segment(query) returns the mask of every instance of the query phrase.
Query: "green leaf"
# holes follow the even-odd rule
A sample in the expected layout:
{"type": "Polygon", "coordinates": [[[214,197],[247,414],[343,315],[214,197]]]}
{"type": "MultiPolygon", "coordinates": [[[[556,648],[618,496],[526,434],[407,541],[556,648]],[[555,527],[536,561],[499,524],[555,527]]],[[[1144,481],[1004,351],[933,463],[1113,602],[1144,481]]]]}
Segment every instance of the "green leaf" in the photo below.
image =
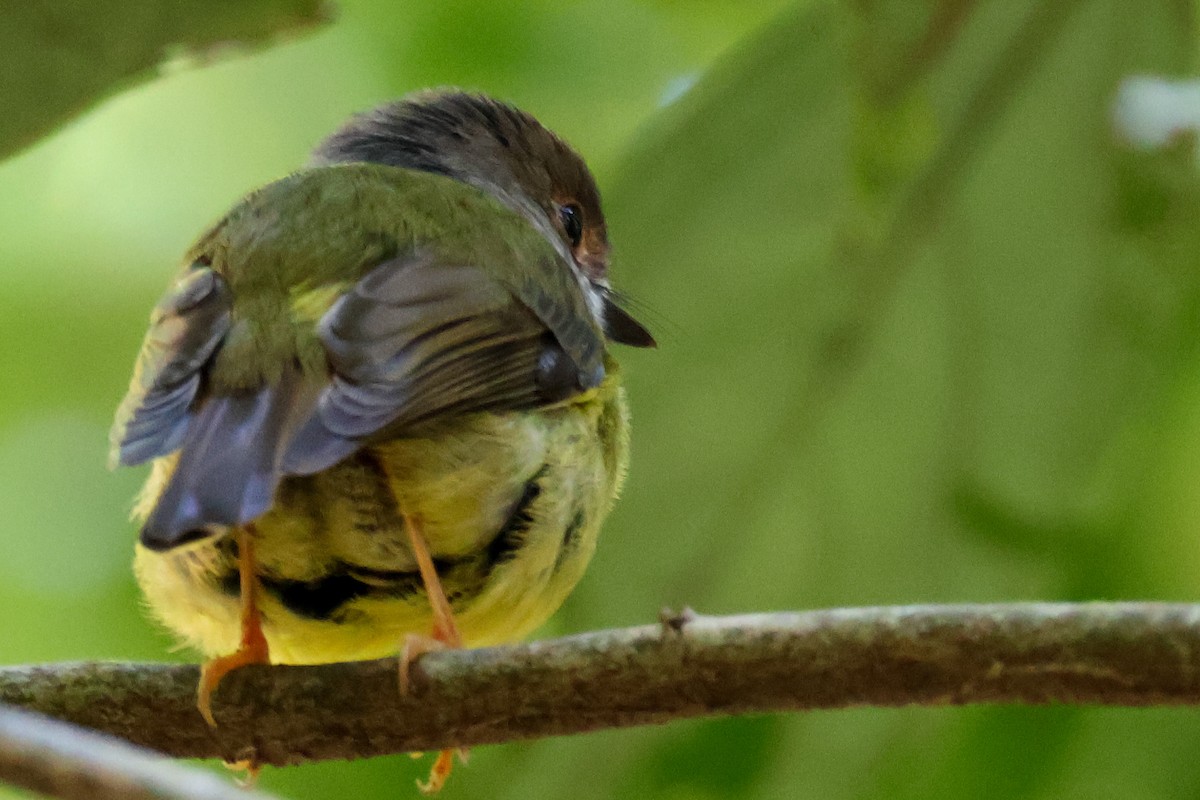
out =
{"type": "MultiPolygon", "coordinates": [[[[1182,70],[1193,33],[1166,10],[1122,13],[1120,3],[981,5],[945,42],[908,84],[879,91],[876,66],[866,67],[852,54],[874,50],[873,29],[833,6],[801,10],[781,19],[658,121],[610,194],[624,288],[655,303],[672,325],[659,352],[632,358],[637,431],[634,482],[621,511],[646,529],[676,531],[718,576],[731,567],[731,529],[742,553],[755,542],[819,537],[828,557],[850,552],[846,540],[864,543],[845,585],[824,574],[824,599],[851,602],[900,597],[981,599],[1003,595],[1013,573],[1000,566],[990,593],[976,575],[962,582],[932,569],[933,544],[960,549],[967,559],[997,545],[1038,555],[1059,545],[1039,538],[1109,538],[1128,525],[1159,440],[1150,429],[1175,384],[1193,369],[1200,271],[1195,268],[1198,175],[1178,153],[1132,154],[1110,136],[1109,104],[1123,75],[1182,70]]],[[[679,580],[693,580],[695,563],[678,564],[679,580]]],[[[892,42],[897,60],[915,56],[892,42]]]]}
{"type": "MultiPolygon", "coordinates": [[[[782,607],[1069,597],[1168,596],[1200,573],[1196,543],[1155,529],[1164,515],[1157,490],[1180,428],[1170,423],[1197,368],[1200,324],[1200,180],[1193,150],[1134,154],[1111,135],[1111,103],[1121,79],[1133,74],[1181,74],[1196,48],[1195,27],[1177,4],[1096,2],[948,3],[877,2],[799,7],[743,47],[654,123],[610,192],[622,287],[670,320],[658,352],[628,356],[635,431],[631,484],[597,561],[608,581],[584,589],[618,604],[624,622],[663,602],[716,612],[782,607]]],[[[980,759],[951,744],[966,734],[951,724],[925,734],[937,756],[914,767],[911,751],[887,749],[888,783],[878,796],[958,796],[979,780],[981,796],[1025,796],[1049,780],[1078,730],[1073,712],[1046,718],[981,712],[968,741],[995,745],[980,759]],[[1043,734],[1034,753],[1027,747],[1033,729],[1043,734]]],[[[847,756],[823,749],[814,720],[791,721],[804,771],[834,772],[847,756]]],[[[930,726],[930,716],[890,716],[900,741],[930,726]]],[[[862,783],[844,796],[877,796],[862,783]]],[[[781,785],[764,766],[763,785],[781,785]]]]}
{"type": "Polygon", "coordinates": [[[0,5],[0,75],[5,76],[0,84],[0,158],[14,153],[112,93],[151,76],[165,66],[206,62],[224,54],[254,48],[308,29],[329,19],[331,7],[323,0],[189,0],[166,3],[138,0],[55,2],[51,0],[5,0],[0,5]]]}

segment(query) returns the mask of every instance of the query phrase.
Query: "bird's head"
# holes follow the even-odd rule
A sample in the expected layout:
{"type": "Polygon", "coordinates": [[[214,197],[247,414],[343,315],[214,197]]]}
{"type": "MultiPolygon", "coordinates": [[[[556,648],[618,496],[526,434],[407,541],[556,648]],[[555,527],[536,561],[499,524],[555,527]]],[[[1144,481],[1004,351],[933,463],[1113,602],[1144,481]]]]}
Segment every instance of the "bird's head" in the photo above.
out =
{"type": "Polygon", "coordinates": [[[454,90],[431,90],[410,95],[354,117],[319,145],[311,158],[314,165],[350,162],[370,162],[437,173],[476,186],[522,214],[558,247],[578,274],[612,340],[639,346],[653,346],[653,339],[646,330],[615,305],[609,288],[608,271],[610,246],[598,187],[584,160],[569,145],[527,113],[484,95],[454,90]]]}

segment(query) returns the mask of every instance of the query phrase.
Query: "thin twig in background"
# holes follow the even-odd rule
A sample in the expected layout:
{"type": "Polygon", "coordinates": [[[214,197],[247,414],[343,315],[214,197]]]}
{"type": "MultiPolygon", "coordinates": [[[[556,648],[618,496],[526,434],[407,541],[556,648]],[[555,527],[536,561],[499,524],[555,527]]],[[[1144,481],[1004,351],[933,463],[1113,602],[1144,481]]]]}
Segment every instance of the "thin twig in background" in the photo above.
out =
{"type": "Polygon", "coordinates": [[[25,711],[0,707],[0,782],[66,800],[271,800],[270,796],[241,789],[204,770],[173,763],[156,754],[109,737],[25,711]]]}
{"type": "Polygon", "coordinates": [[[123,737],[175,756],[243,758],[252,753],[265,765],[341,759],[518,740],[719,715],[858,706],[953,705],[976,703],[1059,703],[1128,706],[1200,704],[1200,605],[1133,603],[883,607],[726,617],[676,616],[659,625],[598,632],[501,648],[428,653],[413,665],[413,694],[399,695],[395,659],[319,666],[245,667],[226,677],[214,699],[219,728],[204,726],[195,708],[196,667],[141,664],[88,664],[17,667],[0,670],[0,700],[123,737]]]}

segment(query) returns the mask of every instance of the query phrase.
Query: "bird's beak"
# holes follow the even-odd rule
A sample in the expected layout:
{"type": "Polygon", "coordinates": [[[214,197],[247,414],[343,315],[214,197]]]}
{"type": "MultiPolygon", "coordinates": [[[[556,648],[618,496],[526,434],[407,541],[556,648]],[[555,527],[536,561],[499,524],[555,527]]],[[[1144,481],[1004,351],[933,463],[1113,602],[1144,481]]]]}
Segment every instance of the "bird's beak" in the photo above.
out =
{"type": "Polygon", "coordinates": [[[658,345],[650,332],[625,311],[618,306],[610,295],[604,298],[604,326],[607,337],[614,342],[640,348],[653,348],[658,345]]]}

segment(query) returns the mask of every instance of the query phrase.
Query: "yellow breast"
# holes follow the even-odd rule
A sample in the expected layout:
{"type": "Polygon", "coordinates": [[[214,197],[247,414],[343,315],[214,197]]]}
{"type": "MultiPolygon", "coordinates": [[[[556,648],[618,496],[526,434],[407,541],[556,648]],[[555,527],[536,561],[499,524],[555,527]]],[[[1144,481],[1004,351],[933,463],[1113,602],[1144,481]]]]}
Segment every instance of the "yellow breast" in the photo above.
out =
{"type": "MultiPolygon", "coordinates": [[[[627,410],[615,363],[601,387],[566,403],[531,411],[473,414],[424,426],[403,438],[374,443],[322,474],[284,480],[272,509],[255,523],[263,626],[275,661],[304,664],[394,655],[405,633],[429,633],[430,610],[404,530],[404,517],[418,517],[467,644],[486,645],[520,638],[545,621],[580,579],[593,552],[599,530],[623,481],[628,455],[627,410]]],[[[227,534],[161,554],[138,547],[134,569],[153,613],[187,643],[212,656],[237,648],[239,611],[235,544],[227,534]]],[[[150,512],[174,464],[169,458],[157,461],[134,516],[150,512]]]]}

